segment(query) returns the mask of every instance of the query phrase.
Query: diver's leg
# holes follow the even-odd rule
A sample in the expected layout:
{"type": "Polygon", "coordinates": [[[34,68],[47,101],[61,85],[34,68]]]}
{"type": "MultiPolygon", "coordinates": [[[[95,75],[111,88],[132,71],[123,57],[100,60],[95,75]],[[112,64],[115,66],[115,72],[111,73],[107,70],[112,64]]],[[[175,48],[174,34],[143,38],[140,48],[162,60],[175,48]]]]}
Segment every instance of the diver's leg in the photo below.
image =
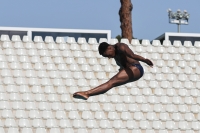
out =
{"type": "Polygon", "coordinates": [[[137,80],[140,75],[140,74],[139,70],[135,67],[131,67],[124,69],[119,72],[108,81],[106,83],[102,84],[97,87],[96,87],[93,89],[86,91],[81,92],[77,92],[73,94],[73,97],[82,99],[86,100],[89,96],[92,96],[102,94],[106,92],[112,88],[118,86],[125,84],[131,81],[131,82],[137,80]]]}

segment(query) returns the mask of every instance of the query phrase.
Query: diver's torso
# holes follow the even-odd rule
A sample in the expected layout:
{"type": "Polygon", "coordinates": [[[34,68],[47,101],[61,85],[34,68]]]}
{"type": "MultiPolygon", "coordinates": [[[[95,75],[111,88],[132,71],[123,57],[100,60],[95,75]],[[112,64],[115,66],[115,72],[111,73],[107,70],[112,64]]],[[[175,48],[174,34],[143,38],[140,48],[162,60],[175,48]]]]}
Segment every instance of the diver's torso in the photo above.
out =
{"type": "MultiPolygon", "coordinates": [[[[118,52],[116,52],[116,56],[114,58],[118,66],[123,67],[121,68],[125,68],[131,66],[133,65],[131,64],[140,64],[139,61],[136,60],[129,57],[122,53],[118,52]]],[[[117,48],[116,46],[116,50],[119,50],[117,48]]],[[[114,44],[117,45],[119,44],[114,44]]]]}

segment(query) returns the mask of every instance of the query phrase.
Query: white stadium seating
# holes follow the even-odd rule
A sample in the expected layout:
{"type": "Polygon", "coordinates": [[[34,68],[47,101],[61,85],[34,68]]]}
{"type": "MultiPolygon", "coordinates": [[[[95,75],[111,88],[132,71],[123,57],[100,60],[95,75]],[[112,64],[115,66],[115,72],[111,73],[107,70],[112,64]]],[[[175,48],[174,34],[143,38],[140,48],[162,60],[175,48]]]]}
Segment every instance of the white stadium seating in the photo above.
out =
{"type": "MultiPolygon", "coordinates": [[[[190,41],[186,41],[182,44],[178,40],[173,42],[173,46],[170,41],[164,40],[162,45],[159,40],[148,41],[150,40],[142,40],[141,43],[136,39],[132,39],[131,43],[125,38],[121,39],[121,43],[125,43],[136,53],[153,61],[154,67],[152,68],[141,62],[144,68],[145,74],[140,80],[121,86],[113,88],[104,94],[89,98],[87,101],[72,98],[74,92],[91,89],[108,80],[117,73],[119,67],[116,65],[115,61],[106,59],[99,55],[98,50],[99,43],[109,41],[103,37],[98,41],[94,38],[89,38],[88,43],[84,37],[77,38],[77,42],[74,37],[68,37],[66,42],[63,37],[58,37],[54,40],[52,36],[46,36],[44,40],[39,36],[35,36],[33,41],[27,36],[23,36],[22,40],[19,35],[13,35],[10,39],[8,35],[1,35],[0,40],[0,115],[0,133],[183,133],[199,133],[200,127],[200,90],[200,75],[200,42],[191,43],[190,41]]],[[[110,44],[118,43],[118,39],[111,39],[110,44]]]]}

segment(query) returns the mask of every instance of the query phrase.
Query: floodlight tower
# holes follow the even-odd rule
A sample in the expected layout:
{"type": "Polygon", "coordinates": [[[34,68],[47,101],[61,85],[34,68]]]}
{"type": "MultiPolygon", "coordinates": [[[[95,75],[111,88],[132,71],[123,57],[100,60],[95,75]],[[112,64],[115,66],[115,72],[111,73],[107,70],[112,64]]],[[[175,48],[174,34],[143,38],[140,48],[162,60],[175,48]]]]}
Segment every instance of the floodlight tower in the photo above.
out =
{"type": "Polygon", "coordinates": [[[177,11],[178,12],[172,12],[172,10],[170,9],[168,9],[169,23],[176,24],[178,25],[178,32],[180,32],[180,27],[181,23],[183,25],[188,25],[188,21],[189,21],[190,14],[188,14],[188,13],[185,9],[182,13],[179,8],[177,11]]]}

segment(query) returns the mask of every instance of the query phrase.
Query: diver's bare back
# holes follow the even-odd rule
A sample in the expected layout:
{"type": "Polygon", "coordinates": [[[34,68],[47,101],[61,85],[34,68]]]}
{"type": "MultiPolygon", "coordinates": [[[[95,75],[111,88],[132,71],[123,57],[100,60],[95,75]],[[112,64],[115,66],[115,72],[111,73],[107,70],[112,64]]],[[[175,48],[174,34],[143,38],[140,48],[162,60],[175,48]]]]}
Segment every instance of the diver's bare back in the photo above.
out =
{"type": "Polygon", "coordinates": [[[131,66],[133,64],[140,64],[139,61],[135,60],[131,58],[130,58],[124,54],[120,52],[119,46],[121,45],[125,45],[121,43],[116,43],[118,44],[115,44],[117,52],[116,50],[116,56],[114,58],[118,66],[123,67],[121,68],[125,68],[131,66]]]}

